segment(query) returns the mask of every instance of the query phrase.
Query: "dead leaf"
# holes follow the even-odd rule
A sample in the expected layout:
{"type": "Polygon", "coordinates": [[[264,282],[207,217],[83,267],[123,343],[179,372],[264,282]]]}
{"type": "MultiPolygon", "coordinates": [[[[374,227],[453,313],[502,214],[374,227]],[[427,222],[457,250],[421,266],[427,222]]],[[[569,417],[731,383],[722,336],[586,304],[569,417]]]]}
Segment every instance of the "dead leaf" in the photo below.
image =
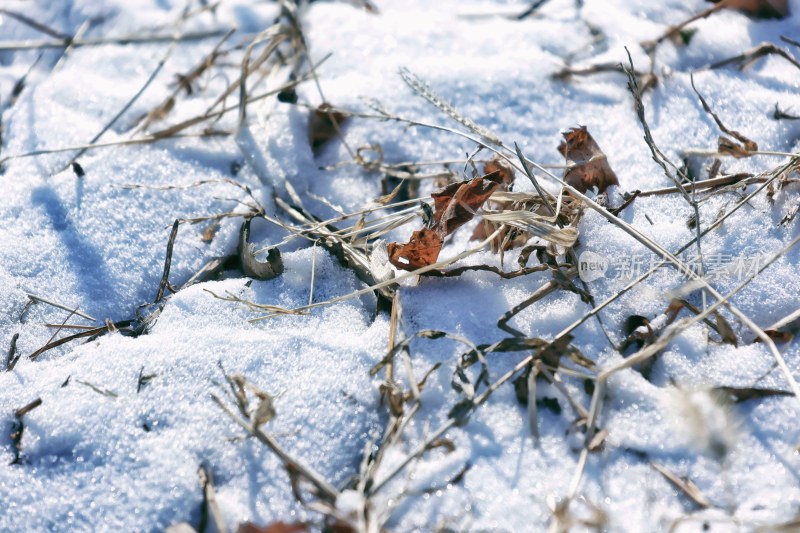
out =
{"type": "Polygon", "coordinates": [[[484,176],[452,184],[442,190],[431,195],[434,201],[434,227],[439,235],[443,238],[453,232],[473,218],[476,212],[491,195],[495,192],[502,182],[501,170],[497,170],[484,176]]]}
{"type": "Polygon", "coordinates": [[[304,533],[309,531],[307,525],[302,523],[296,523],[276,522],[263,526],[259,526],[250,522],[246,522],[239,525],[237,529],[237,533],[304,533]]]}
{"type": "Polygon", "coordinates": [[[443,241],[436,231],[424,228],[413,233],[409,243],[401,245],[396,243],[388,243],[388,249],[390,262],[397,267],[405,270],[412,271],[432,264],[436,262],[442,247],[443,241]]]}
{"type": "MultiPolygon", "coordinates": [[[[491,244],[493,252],[501,250],[506,251],[522,246],[529,240],[530,235],[518,228],[504,227],[491,244]]],[[[500,190],[509,190],[515,179],[515,175],[513,167],[505,160],[495,156],[484,164],[484,174],[490,174],[496,172],[500,172],[501,183],[500,190]]],[[[482,241],[486,239],[497,229],[496,225],[488,221],[484,221],[477,225],[470,240],[477,240],[482,241]]],[[[501,210],[508,208],[510,202],[492,202],[501,210]]]]}
{"type": "Polygon", "coordinates": [[[390,262],[398,268],[411,271],[436,263],[443,244],[444,238],[472,219],[476,212],[500,185],[502,181],[501,172],[498,170],[484,176],[452,184],[431,195],[434,201],[434,211],[430,228],[424,228],[413,233],[408,244],[389,243],[388,248],[390,262]]]}
{"type": "Polygon", "coordinates": [[[341,127],[349,117],[343,113],[334,110],[334,106],[326,102],[318,107],[311,115],[309,126],[309,142],[315,155],[319,153],[324,144],[338,135],[341,127]]]}
{"type": "MultiPolygon", "coordinates": [[[[741,11],[757,18],[784,18],[790,15],[788,0],[724,0],[727,4],[725,7],[729,9],[733,9],[741,11]]],[[[716,4],[721,0],[707,0],[716,4]]]]}
{"type": "Polygon", "coordinates": [[[566,157],[568,168],[564,181],[582,193],[592,188],[597,188],[598,192],[603,193],[610,185],[619,185],[618,178],[608,164],[607,158],[584,125],[563,133],[564,139],[558,147],[559,152],[566,157]]]}
{"type": "Polygon", "coordinates": [[[268,280],[276,277],[283,273],[284,267],[279,249],[274,247],[268,250],[267,261],[259,261],[255,256],[255,246],[249,242],[251,219],[247,218],[241,227],[238,248],[238,252],[243,272],[246,276],[260,280],[268,280]]]}
{"type": "Polygon", "coordinates": [[[515,175],[513,167],[505,160],[496,156],[485,163],[484,166],[483,171],[485,175],[491,174],[495,172],[500,172],[500,177],[503,184],[507,187],[513,183],[515,179],[515,175]]]}

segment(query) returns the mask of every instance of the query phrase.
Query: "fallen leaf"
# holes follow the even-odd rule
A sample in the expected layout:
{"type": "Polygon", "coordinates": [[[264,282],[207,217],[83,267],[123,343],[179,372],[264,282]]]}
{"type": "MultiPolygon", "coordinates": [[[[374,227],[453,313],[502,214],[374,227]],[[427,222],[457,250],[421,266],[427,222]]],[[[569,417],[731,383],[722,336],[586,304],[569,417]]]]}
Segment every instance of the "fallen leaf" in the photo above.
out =
{"type": "Polygon", "coordinates": [[[607,158],[584,125],[563,133],[564,139],[558,147],[559,152],[566,157],[568,169],[564,179],[567,183],[582,193],[592,188],[597,188],[599,193],[603,193],[610,185],[619,185],[618,178],[608,164],[607,158]]]}
{"type": "Polygon", "coordinates": [[[389,243],[388,248],[390,262],[398,268],[411,271],[436,263],[443,244],[444,238],[472,219],[476,212],[500,185],[502,181],[501,172],[498,170],[483,176],[449,185],[440,191],[433,193],[434,211],[430,228],[424,228],[413,233],[408,244],[389,243]]]}
{"type": "MultiPolygon", "coordinates": [[[[724,0],[727,4],[725,7],[729,9],[733,9],[741,11],[757,18],[784,18],[790,15],[788,3],[788,0],[724,0]]],[[[721,0],[707,0],[716,4],[721,0]]]]}
{"type": "Polygon", "coordinates": [[[434,227],[439,235],[443,238],[450,234],[473,218],[476,212],[498,187],[502,182],[501,170],[497,170],[484,176],[452,184],[442,190],[431,195],[434,201],[434,227]]]}
{"type": "Polygon", "coordinates": [[[443,243],[442,238],[433,230],[424,228],[413,233],[410,240],[407,244],[389,243],[388,245],[389,259],[392,264],[401,269],[412,271],[432,264],[436,262],[443,243]]]}
{"type": "Polygon", "coordinates": [[[259,526],[249,522],[238,525],[237,533],[304,533],[309,531],[306,525],[302,523],[294,523],[276,522],[263,526],[259,526]]]}
{"type": "MultiPolygon", "coordinates": [[[[495,238],[491,244],[493,251],[503,250],[507,251],[525,244],[529,240],[530,235],[523,231],[515,228],[505,227],[495,238]]],[[[484,174],[499,172],[501,180],[500,190],[509,190],[515,179],[515,174],[513,168],[508,162],[495,156],[495,157],[485,163],[483,168],[484,174]]],[[[484,220],[483,222],[477,225],[470,240],[477,240],[481,241],[486,239],[496,230],[496,225],[484,220]]],[[[502,210],[508,208],[509,202],[492,202],[496,203],[498,208],[502,210]]]]}
{"type": "Polygon", "coordinates": [[[340,112],[334,110],[332,105],[326,102],[320,105],[311,115],[309,126],[309,142],[315,155],[317,155],[325,143],[337,136],[341,127],[346,121],[348,116],[340,112]]]}
{"type": "Polygon", "coordinates": [[[500,172],[500,177],[503,184],[507,187],[513,183],[515,179],[515,175],[513,167],[506,161],[497,157],[495,157],[485,163],[483,169],[484,175],[496,172],[500,172]]]}

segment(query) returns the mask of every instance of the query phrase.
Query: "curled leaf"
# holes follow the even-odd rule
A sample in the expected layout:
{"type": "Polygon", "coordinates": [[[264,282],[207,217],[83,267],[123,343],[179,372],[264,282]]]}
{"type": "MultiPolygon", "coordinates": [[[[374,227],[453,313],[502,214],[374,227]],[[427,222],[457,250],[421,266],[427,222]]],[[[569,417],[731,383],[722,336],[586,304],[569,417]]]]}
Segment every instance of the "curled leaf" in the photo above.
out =
{"type": "Polygon", "coordinates": [[[597,188],[598,192],[603,193],[610,185],[619,185],[618,178],[609,165],[606,156],[602,151],[585,126],[580,126],[563,133],[564,139],[558,147],[559,152],[567,159],[568,169],[564,179],[567,183],[582,193],[592,188],[597,188]]]}
{"type": "Polygon", "coordinates": [[[255,254],[255,246],[249,242],[251,219],[247,219],[243,224],[240,230],[238,253],[244,274],[249,277],[260,280],[268,280],[276,277],[283,273],[284,267],[280,253],[277,248],[271,248],[268,253],[266,262],[262,262],[256,259],[255,254]]]}
{"type": "Polygon", "coordinates": [[[491,174],[498,171],[503,184],[507,187],[511,185],[514,182],[515,176],[514,170],[508,162],[498,157],[495,157],[485,163],[483,170],[486,175],[491,174]]]}
{"type": "Polygon", "coordinates": [[[450,234],[473,218],[476,212],[500,185],[502,181],[501,171],[497,170],[487,175],[449,185],[442,190],[431,195],[434,201],[434,227],[443,238],[450,234]]]}

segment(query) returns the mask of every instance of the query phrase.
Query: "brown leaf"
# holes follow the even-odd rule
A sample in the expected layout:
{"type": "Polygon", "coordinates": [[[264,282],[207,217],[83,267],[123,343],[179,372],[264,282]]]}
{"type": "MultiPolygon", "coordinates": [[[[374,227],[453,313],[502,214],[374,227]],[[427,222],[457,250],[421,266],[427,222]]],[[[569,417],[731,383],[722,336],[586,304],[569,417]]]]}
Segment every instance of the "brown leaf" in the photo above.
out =
{"type": "Polygon", "coordinates": [[[603,192],[611,185],[619,185],[618,178],[610,167],[606,157],[585,126],[577,127],[563,133],[564,139],[558,147],[559,152],[566,157],[569,169],[564,179],[567,183],[584,194],[588,189],[596,187],[599,193],[603,192]]]}
{"type": "Polygon", "coordinates": [[[338,135],[340,128],[346,121],[348,116],[340,112],[334,110],[333,106],[327,102],[320,105],[311,115],[309,126],[309,142],[315,155],[319,153],[323,145],[338,135]]]}
{"type": "MultiPolygon", "coordinates": [[[[727,8],[741,11],[757,18],[784,18],[790,15],[788,4],[788,0],[725,0],[727,8]]],[[[718,4],[720,0],[707,0],[718,4]]]]}
{"type": "Polygon", "coordinates": [[[411,271],[436,263],[445,237],[472,219],[475,213],[500,185],[502,181],[501,171],[497,170],[482,177],[449,185],[442,190],[431,194],[434,201],[434,215],[431,229],[424,228],[413,233],[409,243],[402,245],[391,242],[388,246],[390,262],[398,268],[411,271]]]}
{"type": "Polygon", "coordinates": [[[409,243],[401,245],[397,243],[388,243],[388,249],[390,262],[398,268],[410,271],[430,265],[436,262],[443,243],[443,240],[435,230],[424,228],[413,233],[409,243]]]}
{"type": "Polygon", "coordinates": [[[503,183],[506,187],[512,184],[515,179],[515,175],[513,167],[506,161],[495,156],[495,157],[485,163],[484,166],[483,171],[485,175],[491,174],[495,172],[500,172],[500,177],[503,183]]]}
{"type": "Polygon", "coordinates": [[[442,238],[450,234],[473,218],[475,213],[499,186],[502,182],[502,177],[500,169],[489,174],[466,181],[459,182],[449,185],[442,190],[431,195],[434,201],[434,227],[442,238]]]}
{"type": "Polygon", "coordinates": [[[237,533],[305,533],[309,531],[305,523],[288,523],[279,521],[263,526],[259,526],[255,524],[248,522],[243,523],[238,526],[237,533]]]}
{"type": "MultiPolygon", "coordinates": [[[[493,251],[503,250],[507,251],[525,244],[529,240],[530,235],[516,228],[505,227],[495,238],[491,244],[493,251]]],[[[483,169],[485,174],[490,174],[496,172],[500,172],[501,183],[500,190],[508,190],[515,179],[514,168],[506,161],[496,156],[485,163],[483,169]]],[[[470,240],[485,240],[495,231],[496,226],[486,221],[477,225],[470,240]]],[[[501,210],[508,207],[509,202],[494,202],[501,210]]]]}

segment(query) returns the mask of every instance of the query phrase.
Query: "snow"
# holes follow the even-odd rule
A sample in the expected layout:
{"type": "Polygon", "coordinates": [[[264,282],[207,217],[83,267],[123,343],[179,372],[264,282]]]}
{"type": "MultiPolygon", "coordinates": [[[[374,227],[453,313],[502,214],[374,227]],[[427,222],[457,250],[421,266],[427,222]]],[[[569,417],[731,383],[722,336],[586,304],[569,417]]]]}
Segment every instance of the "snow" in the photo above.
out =
{"type": "MultiPolygon", "coordinates": [[[[16,333],[21,360],[11,372],[0,372],[0,530],[161,530],[180,521],[198,525],[203,498],[196,470],[209,467],[224,521],[231,530],[243,522],[320,521],[320,515],[295,501],[284,465],[268,448],[246,435],[210,398],[226,391],[223,372],[240,374],[274,398],[277,417],[263,426],[291,455],[343,491],[337,506],[346,515],[363,504],[363,495],[349,489],[367,447],[381,440],[388,417],[378,389],[384,378],[369,371],[386,353],[391,322],[369,295],[259,322],[247,321],[259,314],[213,296],[231,296],[292,309],[350,294],[365,285],[323,248],[297,238],[281,246],[286,273],[270,281],[255,281],[230,272],[224,279],[196,284],[171,295],[149,333],[134,338],[111,332],[91,342],[73,342],[28,360],[54,333],[46,324],[91,322],[43,303],[29,305],[30,293],[104,320],[125,321],[156,297],[172,221],[231,211],[243,214],[246,195],[226,179],[248,185],[272,218],[279,215],[271,198],[290,182],[313,213],[324,218],[361,209],[381,195],[380,175],[350,164],[322,170],[352,158],[347,151],[378,142],[386,162],[464,159],[476,144],[451,133],[393,122],[352,118],[344,128],[346,144],[333,140],[316,158],[308,145],[308,110],[267,98],[248,107],[248,123],[238,137],[185,138],[92,150],[79,157],[85,178],[66,168],[74,151],[4,161],[0,218],[0,355],[16,333]],[[22,464],[15,464],[10,434],[15,411],[38,397],[43,404],[23,417],[22,464]],[[140,373],[154,377],[137,391],[140,373]]],[[[566,55],[575,54],[574,66],[625,61],[627,46],[639,70],[650,64],[640,44],[710,5],[699,0],[657,2],[610,0],[550,0],[537,15],[517,22],[495,14],[521,12],[527,5],[509,1],[378,2],[376,16],[345,2],[314,2],[301,10],[313,60],[332,54],[317,70],[326,100],[344,108],[370,112],[363,99],[376,99],[392,113],[426,123],[460,126],[403,84],[397,69],[407,66],[460,112],[542,165],[561,165],[560,132],[585,124],[606,154],[625,191],[672,186],[650,156],[621,73],[554,80],[566,55]]],[[[612,376],[599,425],[609,431],[603,451],[591,453],[570,517],[589,519],[601,515],[611,531],[698,530],[706,520],[711,530],[751,529],[792,520],[800,511],[798,399],[782,395],[722,406],[707,389],[720,386],[789,389],[770,352],[727,312],[740,346],[722,344],[696,324],[674,339],[654,363],[649,381],[634,368],[612,376]],[[713,506],[702,511],[649,465],[652,461],[695,483],[713,506]]],[[[554,385],[540,383],[537,397],[558,399],[560,414],[540,406],[537,443],[511,383],[505,383],[463,425],[445,432],[454,449],[438,446],[413,462],[371,499],[389,530],[544,530],[569,491],[584,438],[570,424],[578,415],[554,385]]],[[[59,50],[45,50],[15,103],[8,96],[39,55],[36,50],[0,52],[1,156],[87,144],[131,98],[164,56],[168,43],[76,47],[58,67],[59,50]]],[[[664,42],[656,53],[657,87],[645,94],[646,118],[661,149],[676,163],[684,149],[712,149],[720,132],[691,89],[689,72],[767,41],[782,45],[780,34],[799,40],[800,0],[791,0],[791,18],[764,22],[728,10],[692,24],[697,31],[685,48],[664,42]]],[[[404,335],[433,328],[486,345],[506,337],[496,320],[552,278],[546,271],[505,281],[491,272],[468,272],[460,277],[401,280],[404,335]]],[[[799,72],[784,59],[770,55],[742,71],[731,68],[697,71],[694,84],[727,126],[752,138],[764,151],[791,152],[798,150],[798,123],[771,119],[776,102],[786,112],[800,111],[799,72]]],[[[2,5],[70,35],[89,19],[88,37],[171,32],[186,3],[165,0],[131,3],[119,0],[54,2],[8,0],[2,5]]],[[[703,254],[750,258],[774,254],[798,236],[798,222],[779,224],[798,199],[797,183],[768,196],[761,192],[702,240],[703,254]]],[[[422,391],[422,407],[376,473],[381,480],[442,425],[459,397],[450,384],[463,345],[451,340],[419,338],[409,344],[416,380],[439,362],[422,391]]],[[[792,249],[731,300],[763,329],[798,309],[800,252],[792,249]]],[[[639,197],[620,217],[672,252],[696,235],[686,223],[693,211],[679,195],[639,197]]],[[[161,103],[174,89],[175,74],[187,72],[214,47],[220,36],[177,45],[153,83],[101,141],[125,141],[139,117],[161,103]]],[[[604,309],[601,322],[615,344],[624,340],[623,323],[633,313],[655,321],[683,282],[675,271],[663,269],[604,309]]],[[[179,226],[169,280],[178,287],[211,258],[235,253],[240,219],[223,220],[212,242],[201,240],[211,222],[179,226]]],[[[239,27],[232,44],[270,26],[280,10],[271,2],[224,0],[215,11],[193,16],[182,28],[193,32],[239,27]]],[[[577,294],[560,289],[518,314],[511,323],[527,335],[550,339],[591,309],[577,294]]],[[[649,263],[652,253],[589,209],[580,222],[579,250],[616,260],[637,255],[649,263]]],[[[236,51],[221,75],[209,71],[160,126],[202,113],[239,73],[236,51]]],[[[623,361],[594,318],[575,331],[573,345],[603,369],[623,361]]],[[[742,198],[728,191],[701,203],[701,227],[707,227],[742,198]]],[[[723,158],[725,172],[761,172],[778,166],[782,157],[723,158]]],[[[46,36],[0,13],[0,41],[40,40],[46,36]]],[[[514,367],[526,352],[487,354],[491,382],[514,367]]],[[[283,241],[286,231],[258,219],[251,238],[261,248],[283,241]]],[[[589,283],[597,303],[617,293],[629,280],[607,277],[589,283]]],[[[451,257],[472,246],[470,225],[448,240],[441,257],[451,257]]],[[[582,379],[563,375],[565,389],[588,410],[590,400],[582,379]]],[[[800,376],[800,341],[778,345],[794,376],[800,376]]],[[[483,250],[458,263],[501,265],[498,255],[483,250]]],[[[300,102],[322,102],[314,82],[298,86],[300,102]]],[[[402,243],[422,223],[417,219],[384,238],[402,243]]],[[[739,284],[734,275],[710,281],[723,295],[739,284]]],[[[273,89],[286,79],[268,77],[251,95],[273,89]]],[[[236,112],[226,114],[214,127],[235,130],[236,112]]],[[[387,272],[385,251],[372,256],[377,270],[387,272]]],[[[517,265],[518,250],[505,253],[503,267],[517,265]]],[[[514,188],[531,191],[530,182],[519,177],[514,188]]],[[[408,377],[398,368],[399,385],[408,388],[408,377]]],[[[551,191],[557,185],[536,173],[551,191]]]]}

